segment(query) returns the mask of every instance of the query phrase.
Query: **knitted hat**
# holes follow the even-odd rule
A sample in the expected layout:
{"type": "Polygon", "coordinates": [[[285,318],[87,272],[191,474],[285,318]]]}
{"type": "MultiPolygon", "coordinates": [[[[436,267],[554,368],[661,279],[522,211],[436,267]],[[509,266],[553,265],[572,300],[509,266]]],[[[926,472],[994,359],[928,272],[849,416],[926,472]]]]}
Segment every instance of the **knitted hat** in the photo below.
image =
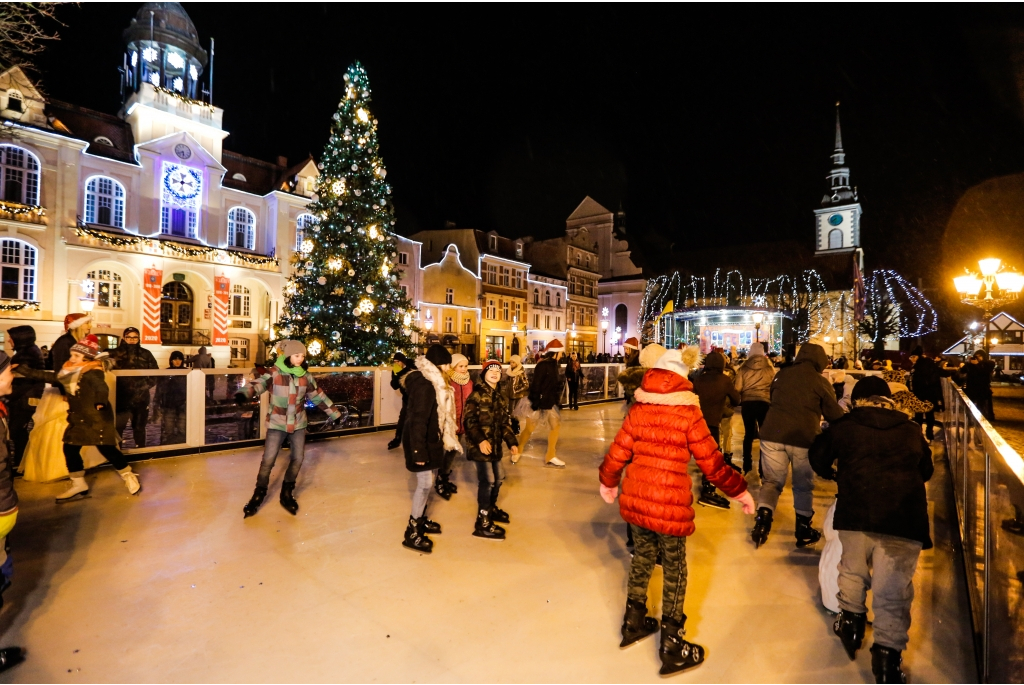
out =
{"type": "Polygon", "coordinates": [[[451,364],[452,360],[452,355],[448,350],[439,344],[434,344],[430,345],[425,356],[428,361],[439,367],[443,365],[451,364]]]}
{"type": "Polygon", "coordinates": [[[644,347],[640,352],[639,357],[639,361],[642,368],[653,368],[658,361],[667,351],[665,347],[657,343],[653,343],[644,347]]]}
{"type": "Polygon", "coordinates": [[[278,345],[279,353],[286,357],[298,354],[306,355],[306,348],[301,342],[294,340],[283,340],[278,345]]]}
{"type": "Polygon", "coordinates": [[[726,363],[726,359],[723,353],[719,351],[714,351],[705,356],[704,365],[706,369],[715,369],[724,370],[726,363]]]}
{"type": "Polygon", "coordinates": [[[878,376],[866,376],[860,380],[855,384],[851,393],[851,399],[855,401],[873,396],[892,397],[888,383],[878,376]]]}
{"type": "MultiPolygon", "coordinates": [[[[501,369],[501,362],[495,359],[489,359],[484,361],[482,365],[482,374],[485,374],[490,368],[495,366],[501,369]]],[[[462,356],[460,355],[453,355],[453,359],[456,356],[462,356]]]]}
{"type": "Polygon", "coordinates": [[[466,362],[468,365],[468,358],[460,353],[456,353],[451,355],[451,360],[450,364],[454,367],[461,362],[466,362]]]}
{"type": "Polygon", "coordinates": [[[93,360],[100,356],[99,343],[97,336],[89,334],[70,348],[71,352],[77,352],[83,355],[87,360],[93,360]]]}
{"type": "Polygon", "coordinates": [[[636,337],[631,337],[624,340],[623,347],[627,349],[634,349],[639,350],[640,348],[639,342],[636,337]]]}
{"type": "Polygon", "coordinates": [[[514,362],[521,365],[522,361],[521,360],[521,356],[516,354],[510,356],[510,362],[514,362]]]}
{"type": "Polygon", "coordinates": [[[668,370],[684,377],[688,376],[691,369],[697,361],[699,354],[699,349],[693,345],[682,350],[670,350],[664,353],[658,360],[653,368],[668,370]]]}
{"type": "Polygon", "coordinates": [[[764,345],[758,342],[754,342],[756,343],[751,344],[748,355],[749,357],[760,356],[765,356],[764,345]]]}
{"type": "Polygon", "coordinates": [[[72,330],[92,321],[91,316],[83,313],[73,313],[67,315],[64,320],[64,327],[65,331],[72,330]]]}
{"type": "Polygon", "coordinates": [[[410,361],[403,353],[399,351],[400,352],[396,352],[393,358],[393,362],[401,362],[406,366],[410,366],[410,361]]]}

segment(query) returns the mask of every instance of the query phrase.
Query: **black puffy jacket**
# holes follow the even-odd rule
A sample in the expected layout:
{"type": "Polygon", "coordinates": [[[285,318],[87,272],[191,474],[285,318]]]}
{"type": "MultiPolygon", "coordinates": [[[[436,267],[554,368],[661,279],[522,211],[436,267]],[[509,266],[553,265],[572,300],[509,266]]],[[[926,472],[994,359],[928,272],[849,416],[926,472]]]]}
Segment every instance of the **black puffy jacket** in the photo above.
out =
{"type": "Polygon", "coordinates": [[[465,432],[470,445],[466,456],[470,461],[490,462],[499,461],[502,456],[502,442],[511,447],[517,445],[517,440],[511,425],[510,401],[506,387],[500,384],[496,388],[492,388],[485,382],[476,383],[467,401],[463,416],[465,432]],[[491,454],[485,455],[479,449],[479,445],[486,440],[491,444],[491,454]]]}
{"type": "Polygon", "coordinates": [[[934,471],[931,451],[918,425],[910,421],[906,414],[894,409],[871,406],[856,406],[849,414],[833,422],[815,439],[809,454],[812,467],[820,477],[838,481],[838,497],[833,526],[837,530],[860,531],[894,536],[919,541],[928,549],[932,547],[925,485],[934,471]]]}
{"type": "Polygon", "coordinates": [[[0,405],[0,515],[9,515],[18,509],[18,498],[14,486],[14,480],[13,455],[8,452],[8,445],[12,444],[8,440],[9,433],[7,413],[4,406],[0,405]]]}
{"type": "MultiPolygon", "coordinates": [[[[35,345],[36,338],[34,329],[28,325],[12,327],[8,332],[14,347],[14,354],[11,360],[11,364],[39,370],[44,369],[44,361],[41,349],[35,345]]],[[[12,415],[32,414],[35,409],[29,405],[29,399],[41,397],[45,385],[42,381],[16,376],[12,384],[12,393],[4,400],[12,415]]]]}
{"type": "Polygon", "coordinates": [[[434,386],[418,369],[414,369],[403,377],[406,394],[406,419],[403,429],[402,440],[407,470],[414,472],[425,471],[440,468],[443,462],[445,450],[438,422],[438,404],[434,386]],[[426,462],[421,465],[416,462],[426,462]]]}
{"type": "MultiPolygon", "coordinates": [[[[156,378],[143,376],[117,377],[116,389],[119,411],[138,406],[148,406],[150,402],[149,390],[156,385],[156,378]]],[[[118,347],[111,356],[115,363],[118,370],[139,369],[159,369],[158,365],[152,353],[138,344],[130,345],[122,341],[118,347]]]]}
{"type": "Polygon", "coordinates": [[[556,360],[552,357],[543,359],[536,365],[528,396],[532,407],[536,410],[548,410],[559,404],[563,385],[563,381],[560,379],[559,366],[556,360]]]}
{"type": "Polygon", "coordinates": [[[844,413],[837,401],[835,392],[831,384],[821,373],[829,363],[822,346],[807,343],[802,346],[794,364],[779,370],[771,385],[771,405],[759,435],[761,441],[767,441],[800,447],[810,447],[819,431],[822,415],[829,422],[839,419],[844,413]]]}

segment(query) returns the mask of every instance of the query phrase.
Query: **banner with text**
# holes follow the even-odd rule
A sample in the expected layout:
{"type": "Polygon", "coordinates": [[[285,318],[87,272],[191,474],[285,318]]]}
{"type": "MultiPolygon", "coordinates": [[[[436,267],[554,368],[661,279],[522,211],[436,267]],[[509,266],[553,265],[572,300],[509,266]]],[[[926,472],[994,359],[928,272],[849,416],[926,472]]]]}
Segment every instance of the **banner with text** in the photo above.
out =
{"type": "Polygon", "coordinates": [[[146,344],[161,344],[160,320],[162,291],[162,270],[151,268],[144,271],[144,283],[142,325],[142,336],[141,343],[146,344]]]}
{"type": "Polygon", "coordinates": [[[227,277],[215,277],[215,293],[213,306],[212,345],[229,345],[227,334],[228,318],[230,291],[230,283],[227,277]]]}

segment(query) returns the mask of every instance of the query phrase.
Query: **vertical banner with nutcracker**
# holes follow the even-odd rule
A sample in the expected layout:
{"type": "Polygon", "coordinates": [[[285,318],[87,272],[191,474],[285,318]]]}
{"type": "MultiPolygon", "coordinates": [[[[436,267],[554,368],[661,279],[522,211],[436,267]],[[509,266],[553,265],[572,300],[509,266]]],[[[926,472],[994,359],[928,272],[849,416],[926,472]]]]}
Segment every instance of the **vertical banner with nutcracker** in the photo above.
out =
{"type": "Polygon", "coordinates": [[[160,320],[162,291],[162,270],[154,268],[144,270],[144,284],[142,322],[142,344],[161,344],[160,320]]]}
{"type": "Polygon", "coordinates": [[[212,339],[212,345],[229,345],[227,331],[230,291],[230,281],[226,276],[215,277],[215,292],[213,304],[212,339]]]}

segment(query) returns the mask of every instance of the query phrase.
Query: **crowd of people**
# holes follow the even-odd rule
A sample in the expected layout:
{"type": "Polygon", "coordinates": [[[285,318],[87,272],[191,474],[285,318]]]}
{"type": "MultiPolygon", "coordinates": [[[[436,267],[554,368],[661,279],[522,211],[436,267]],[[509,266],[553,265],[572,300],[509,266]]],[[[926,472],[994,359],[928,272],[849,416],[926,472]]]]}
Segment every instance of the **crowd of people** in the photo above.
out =
{"type": "MultiPolygon", "coordinates": [[[[695,532],[694,491],[688,469],[692,458],[701,475],[696,504],[727,510],[736,501],[753,519],[750,536],[754,549],[768,544],[774,518],[791,472],[797,548],[813,547],[823,536],[813,523],[814,476],[837,481],[839,494],[825,518],[826,543],[819,570],[823,604],[837,614],[832,629],[852,660],[865,641],[868,589],[873,592],[872,670],[878,682],[906,682],[901,663],[908,640],[914,576],[920,551],[932,545],[924,484],[933,472],[930,446],[942,397],[940,378],[953,375],[982,410],[987,397],[991,413],[991,362],[981,353],[956,370],[918,348],[909,355],[909,371],[882,362],[876,372],[854,379],[818,345],[805,343],[794,357],[772,361],[762,344],[754,343],[743,357],[717,348],[702,356],[694,346],[673,350],[629,338],[619,382],[625,396],[623,421],[599,468],[599,495],[611,505],[617,498],[631,556],[620,647],[626,647],[660,631],[661,675],[671,675],[702,664],[707,650],[685,639],[686,538],[695,532]],[[648,585],[655,565],[663,567],[661,621],[647,614],[648,585]],[[739,411],[744,428],[741,461],[734,460],[732,426],[739,411]]],[[[434,344],[415,358],[395,354],[391,386],[403,396],[398,425],[388,449],[402,448],[406,468],[416,479],[402,547],[430,555],[443,526],[428,515],[432,494],[448,500],[459,491],[451,475],[459,454],[476,466],[477,512],[471,535],[491,541],[505,540],[512,516],[498,505],[508,465],[515,467],[535,431],[547,428],[544,466],[563,470],[567,465],[557,454],[563,406],[578,410],[583,361],[573,352],[562,361],[557,340],[545,349],[530,376],[516,354],[506,370],[498,360],[486,360],[475,383],[466,357],[434,344]]],[[[69,487],[56,498],[60,504],[88,497],[87,467],[106,459],[134,496],[143,488],[119,446],[130,423],[135,445],[145,446],[149,408],[158,407],[164,434],[183,434],[187,387],[184,375],[110,377],[111,368],[156,369],[155,357],[139,344],[139,331],[130,327],[112,354],[101,350],[87,315],[69,315],[64,333],[44,356],[29,325],[8,330],[7,353],[0,353],[0,439],[0,492],[0,601],[12,575],[5,540],[18,518],[13,474],[35,449],[42,453],[58,445],[69,487]]],[[[280,492],[280,505],[294,516],[299,511],[295,490],[304,458],[309,405],[320,405],[332,423],[342,416],[308,371],[304,344],[287,339],[276,344],[274,363],[238,392],[236,402],[248,405],[268,392],[267,435],[252,497],[242,508],[245,519],[257,513],[268,493],[272,470],[285,443],[290,457],[280,492]]],[[[202,349],[196,359],[172,352],[169,368],[208,368],[213,360],[202,349]]],[[[0,651],[0,672],[23,658],[17,647],[0,651]]],[[[48,475],[37,463],[25,478],[48,475]]]]}

